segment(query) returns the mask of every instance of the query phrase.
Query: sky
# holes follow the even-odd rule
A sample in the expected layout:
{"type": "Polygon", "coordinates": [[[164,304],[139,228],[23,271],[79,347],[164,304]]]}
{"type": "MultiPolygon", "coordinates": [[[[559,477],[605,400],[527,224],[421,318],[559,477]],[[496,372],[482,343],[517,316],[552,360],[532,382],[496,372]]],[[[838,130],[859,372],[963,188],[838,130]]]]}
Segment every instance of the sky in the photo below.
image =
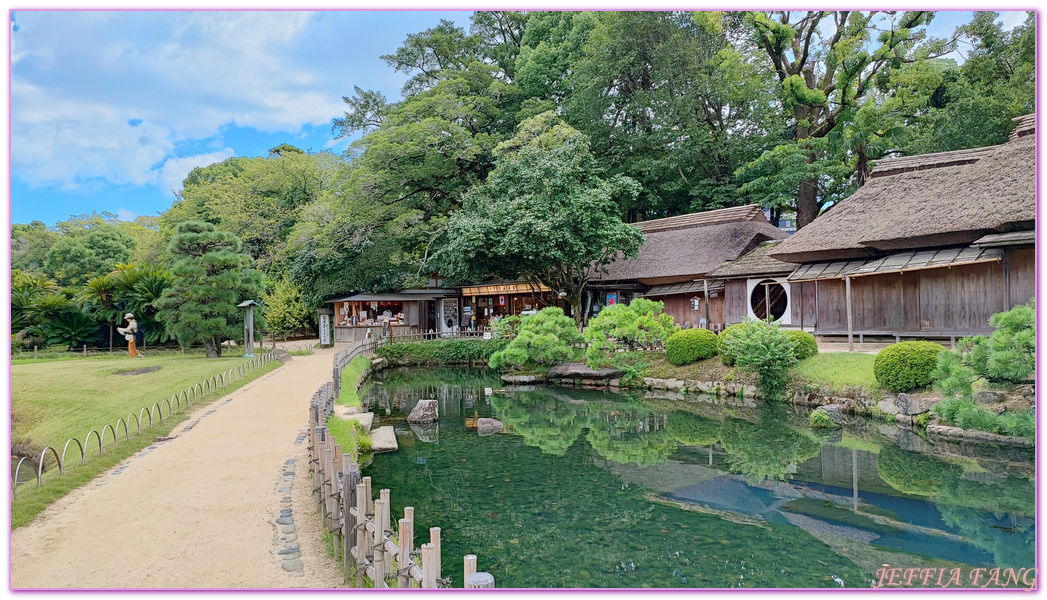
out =
{"type": "MultiPolygon", "coordinates": [[[[469,11],[110,11],[57,11],[15,10],[10,13],[11,56],[10,101],[10,221],[18,224],[38,219],[50,225],[76,214],[108,211],[127,221],[141,215],[157,215],[169,207],[189,170],[236,156],[266,156],[268,149],[285,142],[306,150],[343,152],[349,140],[334,140],[330,121],[344,114],[343,96],[353,95],[353,85],[382,92],[391,102],[400,98],[400,88],[411,74],[396,73],[378,56],[395,51],[407,34],[423,31],[446,18],[468,29],[469,11]]],[[[942,11],[932,24],[931,35],[945,36],[970,19],[971,13],[942,11]]],[[[1024,21],[1024,12],[1000,14],[1008,29],[1024,21]]]]}

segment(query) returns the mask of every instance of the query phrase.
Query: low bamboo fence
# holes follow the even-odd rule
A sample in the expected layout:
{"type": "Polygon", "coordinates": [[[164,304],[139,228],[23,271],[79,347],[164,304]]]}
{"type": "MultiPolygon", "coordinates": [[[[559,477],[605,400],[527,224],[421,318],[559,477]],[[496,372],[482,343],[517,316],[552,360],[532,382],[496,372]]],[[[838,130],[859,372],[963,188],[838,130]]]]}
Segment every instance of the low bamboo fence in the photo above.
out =
{"type": "MultiPolygon", "coordinates": [[[[40,453],[36,468],[37,487],[41,487],[44,468],[49,452],[55,459],[60,475],[64,474],[66,463],[66,456],[71,444],[75,443],[80,455],[81,463],[85,465],[92,439],[97,442],[98,456],[104,452],[107,433],[111,434],[112,445],[116,445],[119,441],[118,435],[122,427],[125,442],[130,440],[130,423],[133,418],[136,425],[136,436],[142,436],[144,422],[148,416],[148,425],[144,426],[146,430],[151,429],[155,423],[164,424],[164,407],[167,407],[167,418],[170,419],[175,412],[180,412],[195,402],[213,395],[220,388],[225,388],[228,384],[245,376],[274,360],[273,352],[266,352],[224,372],[210,377],[180,392],[174,393],[171,397],[142,408],[136,415],[133,411],[126,418],[121,418],[114,424],[106,424],[100,429],[91,429],[84,437],[83,441],[74,437],[66,441],[60,455],[55,447],[47,446],[40,453]]],[[[19,476],[24,463],[33,459],[27,456],[21,458],[17,464],[12,479],[12,500],[17,499],[17,487],[32,480],[20,481],[19,476]]]]}
{"type": "MultiPolygon", "coordinates": [[[[388,337],[358,342],[335,354],[333,381],[322,386],[313,396],[310,406],[309,451],[314,495],[325,532],[331,533],[335,558],[341,558],[347,579],[355,572],[356,587],[364,587],[366,579],[375,588],[432,588],[451,587],[451,579],[441,577],[441,528],[429,527],[429,541],[415,548],[414,507],[406,506],[394,532],[392,528],[390,489],[381,489],[374,498],[370,477],[361,477],[358,440],[355,428],[345,449],[334,439],[326,425],[338,394],[342,370],[355,357],[361,355],[373,356],[377,347],[390,341],[388,337]]],[[[467,554],[463,559],[463,580],[466,588],[494,588],[494,578],[490,574],[476,571],[477,556],[467,554]]]]}

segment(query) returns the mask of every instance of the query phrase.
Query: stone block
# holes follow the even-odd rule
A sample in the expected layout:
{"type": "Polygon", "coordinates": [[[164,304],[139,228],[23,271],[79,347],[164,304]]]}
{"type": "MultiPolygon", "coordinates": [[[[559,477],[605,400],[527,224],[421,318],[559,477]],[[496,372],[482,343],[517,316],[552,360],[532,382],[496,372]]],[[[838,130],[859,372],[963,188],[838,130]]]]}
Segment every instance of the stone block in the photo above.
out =
{"type": "Polygon", "coordinates": [[[424,400],[419,400],[407,418],[408,423],[415,424],[424,424],[431,423],[438,420],[438,404],[436,400],[432,399],[426,399],[424,400]]]}

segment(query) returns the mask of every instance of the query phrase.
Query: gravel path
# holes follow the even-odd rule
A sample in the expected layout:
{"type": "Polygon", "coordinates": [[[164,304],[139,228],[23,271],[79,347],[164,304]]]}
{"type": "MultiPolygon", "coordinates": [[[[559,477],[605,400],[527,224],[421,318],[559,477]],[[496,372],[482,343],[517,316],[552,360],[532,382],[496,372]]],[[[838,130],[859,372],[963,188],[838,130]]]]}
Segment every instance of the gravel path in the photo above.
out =
{"type": "Polygon", "coordinates": [[[313,393],[331,377],[332,350],[322,350],[311,356],[301,356],[239,390],[196,409],[171,435],[176,438],[152,445],[52,505],[28,525],[11,532],[11,588],[343,588],[343,577],[337,562],[327,556],[320,533],[320,520],[311,496],[307,449],[303,434],[308,424],[308,405],[313,393]]]}

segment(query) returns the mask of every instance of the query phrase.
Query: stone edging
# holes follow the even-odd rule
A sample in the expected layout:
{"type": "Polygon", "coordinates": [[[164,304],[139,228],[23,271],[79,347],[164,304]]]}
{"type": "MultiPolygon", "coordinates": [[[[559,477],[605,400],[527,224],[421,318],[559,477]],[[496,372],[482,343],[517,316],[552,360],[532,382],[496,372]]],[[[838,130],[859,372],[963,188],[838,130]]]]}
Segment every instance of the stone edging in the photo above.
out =
{"type": "Polygon", "coordinates": [[[942,425],[935,422],[927,423],[926,430],[929,437],[945,440],[1022,447],[1034,447],[1034,440],[1022,437],[1000,435],[974,430],[942,425]]]}

